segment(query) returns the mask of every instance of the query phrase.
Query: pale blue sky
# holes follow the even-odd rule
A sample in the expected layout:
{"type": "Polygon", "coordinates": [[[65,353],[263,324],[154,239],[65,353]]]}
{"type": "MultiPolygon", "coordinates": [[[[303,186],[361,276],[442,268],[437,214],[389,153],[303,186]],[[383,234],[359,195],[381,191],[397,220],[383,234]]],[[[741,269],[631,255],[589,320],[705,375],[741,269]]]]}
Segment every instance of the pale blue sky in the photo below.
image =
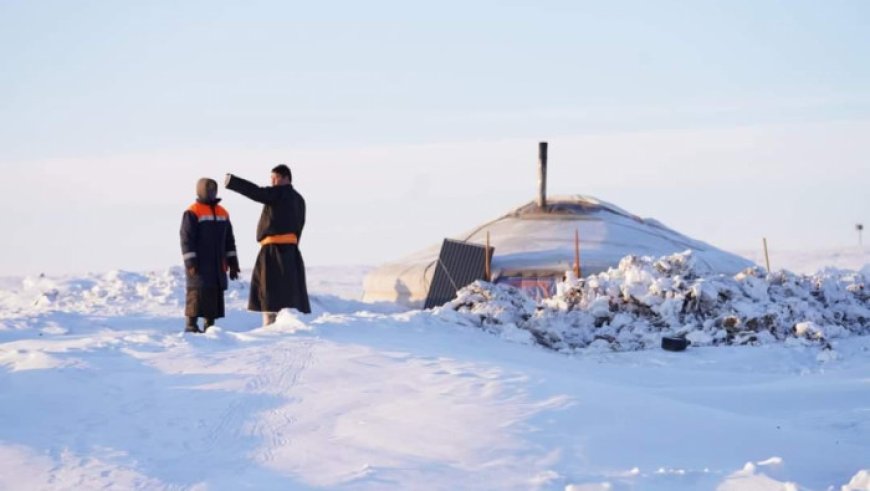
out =
{"type": "MultiPolygon", "coordinates": [[[[379,263],[456,233],[534,197],[535,141],[551,140],[556,191],[592,194],[643,216],[652,216],[693,237],[732,249],[756,247],[762,233],[791,248],[849,245],[855,221],[869,221],[870,133],[870,1],[428,2],[0,1],[0,205],[14,212],[1,219],[0,274],[163,267],[177,263],[177,226],[197,177],[234,171],[265,184],[272,164],[289,162],[313,212],[303,251],[310,264],[379,263]],[[59,260],[57,243],[39,236],[54,230],[62,231],[69,254],[59,260]],[[344,246],[349,233],[355,236],[353,247],[344,246]]],[[[250,243],[258,208],[224,192],[241,239],[250,243]]]]}

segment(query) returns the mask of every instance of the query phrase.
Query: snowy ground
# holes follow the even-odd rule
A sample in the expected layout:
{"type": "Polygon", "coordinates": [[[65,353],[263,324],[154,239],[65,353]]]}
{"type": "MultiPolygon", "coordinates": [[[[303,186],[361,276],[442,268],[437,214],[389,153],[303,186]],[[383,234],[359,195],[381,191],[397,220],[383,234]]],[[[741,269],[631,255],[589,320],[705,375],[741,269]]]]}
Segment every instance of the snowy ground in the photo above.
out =
{"type": "MultiPolygon", "coordinates": [[[[864,266],[870,264],[870,246],[861,246],[856,245],[851,247],[835,248],[808,251],[784,249],[770,247],[768,255],[771,267],[774,271],[785,269],[797,273],[812,274],[826,268],[837,268],[851,270],[860,270],[864,266]]],[[[765,259],[763,249],[760,244],[758,249],[733,251],[736,253],[765,267],[765,259]]]]}
{"type": "Polygon", "coordinates": [[[780,490],[870,490],[870,336],[855,336],[833,339],[835,356],[822,356],[817,345],[786,345],[694,347],[680,354],[654,350],[563,355],[532,345],[514,343],[426,311],[399,312],[397,307],[356,302],[365,268],[312,268],[309,279],[315,312],[307,317],[282,313],[276,326],[261,329],[258,316],[244,311],[246,283],[235,283],[227,295],[229,316],[207,335],[181,335],[182,284],[178,268],[154,273],[119,272],[66,278],[0,279],[0,489],[337,489],[780,490]]]}

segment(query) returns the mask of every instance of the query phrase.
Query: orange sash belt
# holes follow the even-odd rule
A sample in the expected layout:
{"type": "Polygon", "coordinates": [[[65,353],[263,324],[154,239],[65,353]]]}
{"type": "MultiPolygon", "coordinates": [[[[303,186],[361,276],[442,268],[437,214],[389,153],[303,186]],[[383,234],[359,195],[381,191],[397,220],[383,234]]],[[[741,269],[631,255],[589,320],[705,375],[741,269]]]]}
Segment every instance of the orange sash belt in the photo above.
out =
{"type": "Polygon", "coordinates": [[[298,244],[298,239],[297,235],[293,233],[288,233],[290,234],[285,234],[268,236],[263,239],[259,242],[261,246],[272,244],[298,244]]]}

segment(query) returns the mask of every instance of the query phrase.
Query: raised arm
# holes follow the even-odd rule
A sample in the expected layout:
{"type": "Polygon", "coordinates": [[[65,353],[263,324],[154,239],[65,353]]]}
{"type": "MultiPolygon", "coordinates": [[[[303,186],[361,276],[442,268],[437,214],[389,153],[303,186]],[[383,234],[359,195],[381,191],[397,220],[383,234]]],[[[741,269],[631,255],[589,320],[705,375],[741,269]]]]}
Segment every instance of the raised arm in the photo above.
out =
{"type": "Polygon", "coordinates": [[[230,190],[237,192],[247,197],[252,200],[265,204],[269,204],[273,202],[275,198],[275,194],[272,187],[260,187],[251,182],[237,176],[230,174],[226,174],[225,183],[225,187],[230,190]]]}

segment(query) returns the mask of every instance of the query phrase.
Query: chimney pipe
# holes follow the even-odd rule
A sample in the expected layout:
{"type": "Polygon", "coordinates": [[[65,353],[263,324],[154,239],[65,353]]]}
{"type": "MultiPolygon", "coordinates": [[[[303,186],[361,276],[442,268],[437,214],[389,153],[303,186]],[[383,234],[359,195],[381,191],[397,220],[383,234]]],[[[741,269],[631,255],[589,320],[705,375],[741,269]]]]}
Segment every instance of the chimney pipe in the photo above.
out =
{"type": "Polygon", "coordinates": [[[548,145],[547,142],[539,142],[538,183],[538,193],[537,204],[539,208],[545,208],[547,203],[546,194],[547,172],[547,149],[548,145]]]}

